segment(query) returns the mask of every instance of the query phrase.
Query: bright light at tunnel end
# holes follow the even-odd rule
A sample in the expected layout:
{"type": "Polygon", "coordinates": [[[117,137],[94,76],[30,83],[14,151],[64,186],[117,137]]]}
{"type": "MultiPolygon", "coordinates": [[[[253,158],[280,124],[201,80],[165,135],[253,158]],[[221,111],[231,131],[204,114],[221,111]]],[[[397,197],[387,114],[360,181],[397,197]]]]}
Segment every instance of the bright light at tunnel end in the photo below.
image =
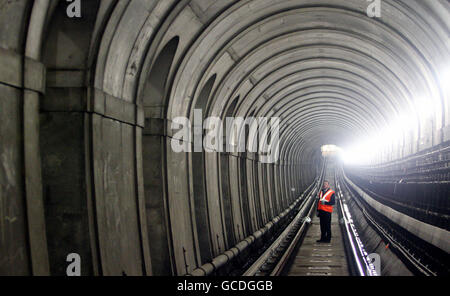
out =
{"type": "MultiPolygon", "coordinates": [[[[367,165],[375,162],[376,158],[380,156],[380,152],[384,149],[395,143],[401,143],[405,136],[408,135],[416,137],[419,130],[427,126],[434,117],[435,123],[439,120],[439,115],[442,111],[443,106],[437,94],[427,93],[429,94],[416,94],[411,100],[411,105],[405,105],[405,110],[401,110],[394,120],[390,121],[386,127],[364,139],[357,140],[357,143],[343,147],[339,154],[342,161],[348,165],[367,165]]],[[[450,63],[443,66],[438,74],[439,83],[441,94],[447,102],[450,98],[450,63]]]]}
{"type": "Polygon", "coordinates": [[[379,154],[384,149],[389,146],[402,141],[405,135],[417,132],[419,128],[427,123],[438,111],[435,102],[431,99],[427,99],[424,97],[419,97],[414,102],[413,106],[414,112],[399,114],[387,127],[365,139],[363,139],[356,144],[343,148],[340,154],[340,156],[343,162],[348,165],[366,165],[372,163],[379,154]]]}
{"type": "Polygon", "coordinates": [[[321,148],[321,152],[323,157],[336,157],[346,164],[357,164],[362,162],[366,160],[367,158],[367,154],[368,153],[364,152],[364,148],[358,147],[357,149],[351,150],[346,150],[336,145],[330,144],[326,144],[328,145],[323,145],[321,148]],[[358,151],[362,151],[361,153],[358,151]]]}
{"type": "Polygon", "coordinates": [[[321,148],[322,155],[323,157],[332,156],[338,156],[342,153],[342,149],[338,146],[330,144],[326,144],[328,145],[323,145],[321,148]]]}

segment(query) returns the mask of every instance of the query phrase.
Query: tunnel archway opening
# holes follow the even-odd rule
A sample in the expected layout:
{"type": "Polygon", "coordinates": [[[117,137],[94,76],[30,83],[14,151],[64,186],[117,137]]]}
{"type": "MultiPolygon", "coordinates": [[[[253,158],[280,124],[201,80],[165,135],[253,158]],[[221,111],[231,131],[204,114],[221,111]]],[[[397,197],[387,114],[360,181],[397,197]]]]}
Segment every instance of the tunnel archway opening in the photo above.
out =
{"type": "Polygon", "coordinates": [[[339,146],[332,144],[326,144],[328,145],[323,145],[321,148],[321,152],[323,157],[339,157],[342,152],[342,148],[339,147],[339,146]]]}
{"type": "Polygon", "coordinates": [[[73,22],[65,17],[65,3],[57,1],[51,5],[51,12],[48,17],[48,29],[42,44],[42,61],[46,68],[47,74],[46,92],[41,98],[39,123],[40,151],[42,166],[42,185],[48,250],[51,275],[66,275],[66,267],[60,262],[65,262],[69,250],[80,255],[83,259],[82,275],[99,275],[102,271],[98,260],[99,256],[95,234],[97,233],[94,224],[95,208],[90,190],[89,170],[92,169],[88,160],[91,154],[88,130],[91,126],[91,119],[83,103],[88,95],[87,86],[87,78],[91,72],[89,63],[90,57],[89,47],[96,20],[96,15],[101,2],[97,0],[85,4],[82,9],[83,21],[73,22]],[[71,45],[78,44],[77,48],[71,45]]]}
{"type": "MultiPolygon", "coordinates": [[[[247,235],[249,235],[258,229],[260,224],[260,207],[257,206],[259,196],[255,192],[256,185],[255,181],[257,181],[254,168],[256,164],[254,160],[256,154],[251,152],[249,148],[253,140],[250,136],[251,129],[250,124],[245,124],[245,125],[241,132],[245,132],[245,152],[240,152],[242,168],[243,171],[241,176],[243,185],[243,193],[244,199],[247,203],[249,211],[248,219],[248,223],[249,227],[247,230],[247,235]]],[[[253,109],[249,114],[248,118],[252,118],[255,115],[256,109],[253,109]]]]}
{"type": "Polygon", "coordinates": [[[205,153],[203,147],[204,132],[203,125],[204,120],[207,114],[208,101],[216,79],[215,73],[206,82],[200,92],[194,107],[193,115],[197,118],[198,122],[194,120],[193,126],[194,130],[192,153],[190,153],[191,161],[191,176],[193,192],[194,212],[200,257],[200,265],[204,264],[214,255],[220,254],[219,245],[218,241],[220,237],[218,233],[216,233],[211,225],[211,219],[216,219],[220,217],[210,217],[210,213],[211,201],[208,201],[205,171],[205,153]],[[202,112],[199,119],[194,113],[202,112]]]}
{"type": "Polygon", "coordinates": [[[168,84],[170,70],[173,65],[173,60],[177,51],[179,42],[179,37],[175,36],[165,45],[156,58],[154,63],[149,73],[143,89],[141,101],[137,104],[142,104],[144,109],[145,125],[142,136],[143,170],[144,192],[146,203],[146,210],[147,224],[153,275],[160,275],[172,274],[174,269],[172,265],[171,244],[169,225],[168,205],[167,204],[165,156],[166,139],[165,132],[166,111],[168,100],[168,84]]]}
{"type": "MultiPolygon", "coordinates": [[[[242,231],[242,219],[241,212],[237,209],[241,208],[233,196],[232,192],[230,176],[230,161],[231,156],[228,151],[230,151],[229,147],[230,143],[226,140],[229,133],[226,126],[226,119],[223,122],[223,130],[227,132],[223,132],[223,148],[220,154],[219,166],[220,170],[219,172],[221,180],[220,184],[221,190],[221,199],[223,202],[223,209],[226,229],[227,237],[227,249],[234,245],[239,241],[244,238],[242,231]]],[[[224,118],[231,118],[233,115],[240,97],[239,94],[227,108],[224,113],[224,118]]]]}

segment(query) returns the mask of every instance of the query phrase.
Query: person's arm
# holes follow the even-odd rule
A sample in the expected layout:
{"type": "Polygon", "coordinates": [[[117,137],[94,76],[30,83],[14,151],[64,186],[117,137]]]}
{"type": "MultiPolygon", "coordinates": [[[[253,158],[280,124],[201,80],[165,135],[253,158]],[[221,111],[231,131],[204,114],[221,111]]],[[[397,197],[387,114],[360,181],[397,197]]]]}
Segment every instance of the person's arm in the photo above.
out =
{"type": "Polygon", "coordinates": [[[326,202],[323,204],[328,205],[335,205],[335,194],[333,193],[331,197],[329,202],[326,202]]]}

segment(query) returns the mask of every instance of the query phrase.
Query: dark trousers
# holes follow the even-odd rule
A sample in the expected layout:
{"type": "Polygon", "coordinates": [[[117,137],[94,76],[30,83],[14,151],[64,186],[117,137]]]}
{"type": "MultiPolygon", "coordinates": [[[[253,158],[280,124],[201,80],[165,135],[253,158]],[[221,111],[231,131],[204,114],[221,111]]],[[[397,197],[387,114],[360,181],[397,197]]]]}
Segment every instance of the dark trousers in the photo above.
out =
{"type": "Polygon", "coordinates": [[[321,240],[324,241],[330,241],[331,239],[331,220],[332,214],[328,212],[320,210],[319,213],[320,222],[321,234],[321,240]]]}

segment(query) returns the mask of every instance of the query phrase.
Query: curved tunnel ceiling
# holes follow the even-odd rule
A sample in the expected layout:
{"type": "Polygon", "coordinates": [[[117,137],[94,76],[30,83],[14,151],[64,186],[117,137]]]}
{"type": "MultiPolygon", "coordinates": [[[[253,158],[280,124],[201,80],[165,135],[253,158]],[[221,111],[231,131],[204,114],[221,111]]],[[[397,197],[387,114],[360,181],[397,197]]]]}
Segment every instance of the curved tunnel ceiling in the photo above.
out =
{"type": "Polygon", "coordinates": [[[441,6],[448,11],[448,6],[442,6],[443,2],[431,4],[418,1],[382,1],[382,18],[371,18],[366,15],[367,2],[355,0],[351,1],[252,1],[241,1],[220,12],[200,35],[185,54],[184,59],[176,74],[172,90],[168,118],[187,115],[194,104],[184,98],[197,98],[201,88],[212,75],[218,75],[208,102],[208,116],[222,116],[236,96],[240,98],[234,112],[235,116],[248,116],[253,109],[259,117],[280,116],[282,128],[288,125],[291,130],[282,132],[282,146],[292,141],[306,151],[317,151],[322,144],[346,145],[386,125],[402,112],[413,112],[414,106],[413,101],[417,94],[424,95],[442,111],[437,118],[437,126],[443,126],[448,119],[445,115],[445,98],[438,79],[442,60],[448,60],[449,44],[441,41],[448,37],[448,28],[429,18],[429,12],[441,6]]]}
{"type": "MultiPolygon", "coordinates": [[[[153,14],[153,19],[147,15],[142,4],[132,1],[123,10],[113,41],[108,49],[108,57],[100,55],[98,66],[104,66],[105,75],[97,75],[97,85],[102,84],[105,91],[128,100],[133,100],[132,66],[139,55],[145,55],[141,45],[147,43],[150,48],[139,82],[142,86],[157,54],[175,37],[180,39],[170,74],[169,98],[166,117],[170,120],[179,116],[190,116],[205,84],[214,76],[214,85],[207,100],[207,116],[224,116],[236,97],[240,97],[231,115],[263,117],[279,116],[281,120],[281,152],[294,145],[303,157],[310,158],[310,153],[317,153],[324,144],[346,145],[387,127],[403,114],[416,114],[416,99],[423,98],[437,109],[432,123],[438,131],[449,124],[448,94],[443,88],[444,82],[439,73],[447,70],[450,53],[449,34],[449,4],[445,1],[381,1],[381,18],[372,18],[367,15],[367,8],[370,2],[360,0],[330,1],[263,1],[183,1],[178,3],[167,1],[145,9],[153,14]],[[142,26],[140,31],[129,37],[130,17],[142,26]],[[162,20],[163,11],[168,12],[158,30],[152,29],[152,21],[162,20]],[[129,58],[118,58],[119,53],[129,52],[129,58]],[[123,82],[117,73],[124,73],[123,82]]],[[[423,127],[417,126],[416,141],[420,138],[423,127]]],[[[143,97],[142,87],[138,97],[143,97]]]]}

